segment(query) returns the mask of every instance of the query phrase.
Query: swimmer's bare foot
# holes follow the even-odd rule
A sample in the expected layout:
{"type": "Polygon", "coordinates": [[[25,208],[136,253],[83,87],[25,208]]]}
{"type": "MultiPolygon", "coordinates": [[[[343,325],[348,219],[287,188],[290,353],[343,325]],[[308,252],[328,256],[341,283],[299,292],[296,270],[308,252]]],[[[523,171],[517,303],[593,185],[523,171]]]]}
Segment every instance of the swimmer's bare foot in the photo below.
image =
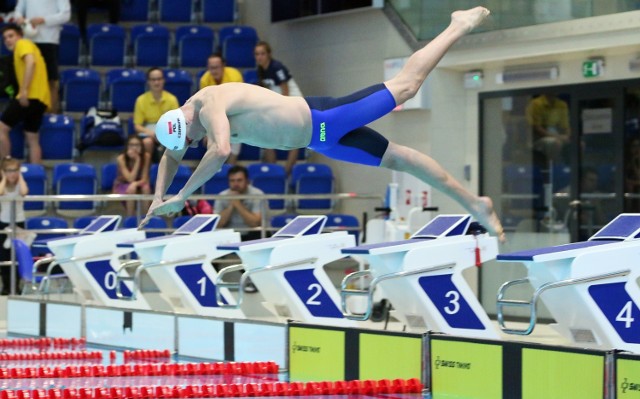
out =
{"type": "Polygon", "coordinates": [[[478,220],[477,221],[498,238],[501,243],[505,243],[506,239],[503,228],[500,221],[494,211],[492,200],[488,197],[480,197],[476,209],[475,216],[478,220]]]}
{"type": "Polygon", "coordinates": [[[482,23],[489,15],[490,11],[483,7],[479,6],[468,10],[464,10],[456,11],[451,14],[451,25],[457,25],[463,28],[465,32],[469,32],[482,23]]]}

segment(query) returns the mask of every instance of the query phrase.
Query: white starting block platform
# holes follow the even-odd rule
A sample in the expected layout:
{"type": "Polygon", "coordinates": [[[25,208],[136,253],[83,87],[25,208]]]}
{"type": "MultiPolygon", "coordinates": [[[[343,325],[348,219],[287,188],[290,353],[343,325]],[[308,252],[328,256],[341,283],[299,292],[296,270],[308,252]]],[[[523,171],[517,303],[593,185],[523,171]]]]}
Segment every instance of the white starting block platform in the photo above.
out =
{"type": "Polygon", "coordinates": [[[439,215],[420,229],[408,240],[363,245],[342,250],[343,254],[361,256],[369,262],[369,269],[350,274],[343,280],[341,293],[343,310],[346,317],[356,320],[365,320],[370,317],[373,304],[373,294],[378,284],[395,308],[394,315],[404,323],[410,331],[423,332],[431,330],[454,335],[481,338],[499,338],[498,334],[462,273],[466,269],[479,266],[481,262],[494,259],[498,252],[497,239],[485,233],[477,235],[467,234],[471,221],[471,215],[439,215]],[[348,308],[348,298],[364,296],[368,299],[365,314],[354,314],[348,308]],[[357,284],[361,277],[372,277],[368,289],[347,288],[357,284]]]}
{"type": "MultiPolygon", "coordinates": [[[[145,233],[136,229],[117,230],[121,220],[121,216],[117,215],[98,217],[77,235],[47,240],[46,244],[54,255],[53,260],[60,265],[83,300],[93,304],[117,307],[123,307],[123,302],[117,298],[116,269],[120,262],[119,258],[131,252],[131,249],[121,249],[116,247],[118,243],[143,239],[145,237],[145,233]]],[[[127,308],[142,309],[150,309],[149,304],[143,298],[125,304],[127,308]]],[[[125,292],[130,292],[131,286],[123,285],[120,289],[125,292]]]]}
{"type": "MultiPolygon", "coordinates": [[[[123,264],[118,271],[118,280],[134,282],[130,295],[119,292],[117,296],[126,301],[136,300],[139,294],[146,295],[140,291],[141,272],[146,272],[160,290],[160,294],[170,305],[174,312],[207,316],[221,317],[244,318],[248,315],[241,309],[228,310],[218,307],[215,293],[217,289],[215,283],[217,273],[211,262],[233,251],[216,249],[219,245],[239,243],[241,239],[240,234],[230,229],[215,230],[219,220],[219,214],[197,215],[193,217],[171,235],[117,244],[117,248],[127,248],[134,251],[140,259],[123,264]]],[[[225,304],[235,304],[236,300],[227,288],[221,288],[220,296],[225,304]]]]}
{"type": "Polygon", "coordinates": [[[500,326],[506,333],[524,335],[530,334],[537,324],[536,306],[538,299],[543,302],[556,321],[555,329],[570,342],[582,346],[625,350],[640,353],[640,291],[637,280],[640,275],[640,214],[621,214],[597,232],[587,241],[504,254],[497,257],[497,261],[522,263],[528,268],[528,278],[510,281],[500,288],[497,301],[498,319],[500,326]],[[506,327],[503,310],[507,307],[518,307],[528,309],[531,320],[526,328],[518,329],[506,327]],[[506,299],[506,293],[512,286],[529,283],[535,288],[530,300],[506,299]]]}
{"type": "Polygon", "coordinates": [[[353,326],[355,322],[344,318],[339,308],[339,294],[323,267],[330,262],[346,257],[341,253],[341,249],[355,245],[355,238],[344,231],[321,234],[327,216],[298,216],[269,238],[218,246],[219,250],[234,251],[241,258],[242,264],[225,267],[219,272],[216,284],[219,288],[236,288],[238,292],[237,304],[225,303],[218,296],[218,304],[225,308],[236,308],[242,305],[244,298],[253,294],[244,293],[247,282],[251,281],[280,318],[323,325],[340,326],[353,326]],[[238,282],[225,281],[225,274],[244,270],[238,282]]]}

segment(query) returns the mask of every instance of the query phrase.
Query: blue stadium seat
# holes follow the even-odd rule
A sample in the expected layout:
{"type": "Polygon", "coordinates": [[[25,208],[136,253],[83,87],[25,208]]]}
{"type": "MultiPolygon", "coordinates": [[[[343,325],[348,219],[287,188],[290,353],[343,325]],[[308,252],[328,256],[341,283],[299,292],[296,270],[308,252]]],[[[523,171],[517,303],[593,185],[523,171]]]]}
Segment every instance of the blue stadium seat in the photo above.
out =
{"type": "Polygon", "coordinates": [[[100,99],[101,87],[102,82],[100,75],[97,71],[89,69],[80,68],[78,69],[70,69],[61,71],[61,78],[60,82],[62,91],[62,104],[64,112],[85,112],[92,107],[98,107],[100,99]]]}
{"type": "Polygon", "coordinates": [[[347,230],[351,234],[355,235],[356,244],[359,244],[359,234],[360,224],[358,218],[353,215],[343,214],[327,214],[327,220],[325,224],[325,228],[330,228],[342,230],[347,230]]]}
{"type": "Polygon", "coordinates": [[[221,170],[217,172],[214,176],[203,185],[203,194],[218,194],[223,191],[229,188],[227,175],[231,165],[227,164],[223,164],[221,170]]]}
{"type": "Polygon", "coordinates": [[[245,161],[256,161],[260,160],[261,155],[261,151],[260,147],[257,147],[243,143],[241,146],[240,152],[237,159],[245,161]]]}
{"type": "MultiPolygon", "coordinates": [[[[43,166],[38,164],[32,164],[24,163],[21,167],[21,173],[29,189],[29,195],[45,195],[46,193],[47,177],[46,172],[43,166]]],[[[44,214],[46,210],[46,206],[45,203],[40,201],[36,202],[28,201],[30,202],[24,202],[24,210],[32,214],[38,214],[36,213],[44,214]]]]}
{"type": "Polygon", "coordinates": [[[145,92],[146,78],[144,72],[136,69],[128,69],[118,68],[107,71],[106,83],[109,95],[109,102],[112,108],[120,112],[133,112],[134,107],[137,97],[145,92]]]}
{"type": "MultiPolygon", "coordinates": [[[[30,217],[25,219],[25,228],[29,230],[65,229],[69,227],[67,221],[63,218],[51,216],[39,216],[35,217],[30,217]]],[[[50,253],[50,250],[44,245],[37,245],[36,242],[62,237],[68,235],[64,233],[37,233],[34,243],[32,246],[31,251],[33,256],[42,256],[43,254],[50,253]]]]}
{"type": "Polygon", "coordinates": [[[236,19],[236,0],[201,0],[202,16],[202,20],[206,23],[233,23],[236,19]]]}
{"type": "Polygon", "coordinates": [[[87,30],[87,34],[89,42],[89,66],[109,66],[120,67],[124,66],[125,61],[126,43],[126,33],[123,27],[112,24],[93,24],[88,26],[87,30]]]}
{"type": "Polygon", "coordinates": [[[178,63],[180,67],[205,67],[208,56],[213,52],[215,37],[213,29],[205,26],[189,25],[191,26],[182,26],[178,27],[175,33],[175,41],[177,45],[178,63]]]}
{"type": "Polygon", "coordinates": [[[191,22],[193,18],[193,1],[186,2],[183,0],[159,0],[158,6],[159,16],[159,22],[191,22]]]}
{"type": "Polygon", "coordinates": [[[168,28],[164,26],[156,24],[145,24],[131,27],[130,41],[133,47],[133,52],[134,65],[137,67],[149,67],[153,66],[160,67],[167,67],[169,62],[170,46],[170,34],[168,28]]]}
{"type": "MultiPolygon", "coordinates": [[[[58,195],[69,194],[78,194],[95,195],[97,191],[97,178],[95,170],[93,166],[89,164],[75,163],[62,163],[54,165],[53,172],[53,192],[58,195]]],[[[57,212],[64,215],[73,216],[77,216],[89,214],[95,212],[95,203],[90,201],[63,201],[55,203],[57,212]]]]}
{"type": "MultiPolygon", "coordinates": [[[[296,194],[331,194],[334,190],[334,179],[332,171],[329,165],[308,163],[309,164],[298,164],[294,166],[291,175],[291,183],[296,194]]],[[[311,199],[307,200],[300,200],[296,201],[295,209],[298,211],[303,210],[330,211],[333,206],[333,201],[328,199],[311,199]]]]}
{"type": "Polygon", "coordinates": [[[101,166],[100,186],[102,193],[112,193],[113,186],[113,182],[114,182],[117,176],[117,163],[112,162],[110,163],[106,163],[101,166]]]}
{"type": "Polygon", "coordinates": [[[235,25],[237,26],[227,26],[220,29],[219,34],[219,45],[222,53],[225,58],[228,65],[239,68],[255,68],[255,59],[253,52],[258,40],[257,30],[250,26],[235,25]]]}
{"type": "Polygon", "coordinates": [[[25,157],[26,147],[22,121],[13,127],[10,131],[9,136],[11,144],[11,157],[18,159],[24,159],[25,157]]]}
{"type": "MultiPolygon", "coordinates": [[[[503,181],[504,187],[503,191],[508,201],[504,203],[506,216],[517,216],[518,211],[540,210],[543,205],[543,177],[540,168],[536,166],[524,164],[512,164],[505,166],[503,170],[504,176],[503,181]],[[508,195],[515,195],[520,198],[509,198],[508,195]]],[[[513,223],[517,223],[518,219],[514,219],[513,223]]]]}
{"type": "Polygon", "coordinates": [[[149,21],[150,0],[127,0],[125,1],[121,1],[120,14],[120,20],[126,22],[138,22],[149,21]]]}
{"type": "MultiPolygon", "coordinates": [[[[277,160],[287,160],[288,158],[289,151],[287,150],[275,150],[277,160]]],[[[298,153],[297,160],[305,160],[307,157],[306,148],[300,148],[299,150],[298,148],[298,153]]]]}
{"type": "Polygon", "coordinates": [[[192,92],[193,79],[188,71],[177,69],[164,69],[165,83],[164,89],[177,97],[179,104],[182,104],[191,96],[192,92]]]}
{"type": "Polygon", "coordinates": [[[222,45],[222,53],[224,56],[228,65],[238,68],[255,68],[255,58],[253,54],[253,51],[257,42],[257,38],[238,36],[233,36],[226,38],[222,45]]]}
{"type": "MultiPolygon", "coordinates": [[[[143,230],[152,229],[165,229],[168,227],[166,223],[165,219],[158,216],[152,216],[146,226],[144,226],[143,230]]],[[[129,216],[124,219],[123,224],[123,228],[137,228],[139,223],[139,222],[136,216],[129,216]]],[[[163,232],[146,232],[146,237],[149,238],[161,236],[166,234],[163,232]]]]}
{"type": "Polygon", "coordinates": [[[258,79],[257,70],[255,69],[248,69],[244,71],[243,72],[243,79],[245,83],[254,84],[258,84],[258,79]]]}
{"type": "MultiPolygon", "coordinates": [[[[169,195],[174,195],[178,193],[183,187],[190,177],[192,173],[191,169],[185,165],[179,165],[179,166],[171,185],[169,187],[165,193],[169,195]]],[[[158,164],[152,164],[150,171],[150,182],[152,187],[155,188],[155,186],[158,170],[158,164]]]]}
{"type": "MultiPolygon", "coordinates": [[[[266,194],[285,194],[287,190],[287,178],[285,170],[283,166],[275,164],[259,163],[261,164],[252,164],[248,166],[249,177],[253,186],[259,188],[266,194]]],[[[281,210],[285,209],[285,200],[269,200],[269,206],[271,210],[281,210]]]]}
{"type": "MultiPolygon", "coordinates": [[[[12,242],[16,257],[18,276],[25,281],[21,291],[24,295],[30,287],[32,289],[43,280],[43,276],[38,275],[34,276],[34,272],[33,268],[34,264],[34,259],[27,243],[20,239],[14,239],[12,242]]],[[[62,273],[54,274],[49,275],[49,279],[67,278],[63,271],[62,273]]]]}
{"type": "Polygon", "coordinates": [[[39,139],[42,150],[42,160],[69,160],[73,159],[75,139],[75,123],[73,119],[67,115],[51,114],[44,114],[40,130],[39,139]]]}
{"type": "Polygon", "coordinates": [[[79,29],[77,25],[68,23],[63,25],[60,33],[59,54],[58,52],[59,60],[59,65],[66,66],[75,66],[79,65],[80,59],[81,38],[79,29]]]}

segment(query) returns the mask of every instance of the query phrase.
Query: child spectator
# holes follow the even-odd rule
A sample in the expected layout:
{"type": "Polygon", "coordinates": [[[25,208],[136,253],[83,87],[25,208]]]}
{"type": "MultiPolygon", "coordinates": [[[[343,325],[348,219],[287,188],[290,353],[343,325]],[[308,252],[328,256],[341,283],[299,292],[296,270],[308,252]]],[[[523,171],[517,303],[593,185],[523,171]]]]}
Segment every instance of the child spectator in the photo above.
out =
{"type": "MultiPolygon", "coordinates": [[[[149,182],[149,175],[151,156],[145,149],[141,138],[136,135],[131,135],[128,139],[122,152],[117,158],[117,176],[113,186],[113,192],[116,194],[151,194],[151,189],[149,182]]],[[[125,207],[127,216],[132,216],[136,214],[135,201],[125,201],[125,207]]],[[[145,208],[149,205],[145,202],[144,206],[145,208]]]]}
{"type": "MultiPolygon", "coordinates": [[[[4,199],[13,199],[18,197],[27,195],[29,190],[20,170],[21,165],[19,160],[13,158],[7,157],[3,161],[0,167],[0,196],[4,199]]],[[[0,231],[5,229],[10,226],[12,217],[12,202],[0,202],[0,231]]],[[[11,261],[11,242],[7,234],[0,234],[0,261],[11,261]]],[[[2,281],[2,290],[0,295],[9,295],[11,292],[11,267],[1,267],[0,270],[2,281]]],[[[24,228],[25,216],[24,207],[22,202],[15,202],[15,222],[17,227],[24,228]]],[[[19,278],[16,278],[16,283],[15,287],[17,292],[19,278]]]]}

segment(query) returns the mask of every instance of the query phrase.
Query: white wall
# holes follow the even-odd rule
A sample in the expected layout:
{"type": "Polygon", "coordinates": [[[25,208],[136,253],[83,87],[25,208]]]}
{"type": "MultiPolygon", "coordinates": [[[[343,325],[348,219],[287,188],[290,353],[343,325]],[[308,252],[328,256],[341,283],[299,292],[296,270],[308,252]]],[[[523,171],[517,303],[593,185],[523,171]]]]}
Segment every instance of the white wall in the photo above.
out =
{"type": "MultiPolygon", "coordinates": [[[[581,76],[582,61],[594,55],[606,57],[606,76],[597,80],[640,78],[640,72],[629,72],[628,61],[640,55],[640,11],[571,21],[471,35],[465,38],[447,54],[433,73],[432,96],[432,110],[405,111],[386,116],[371,126],[392,140],[415,148],[431,155],[472,191],[478,191],[478,90],[463,89],[463,72],[481,68],[485,74],[483,92],[550,85],[592,82],[581,76]],[[531,64],[551,61],[560,64],[560,78],[556,81],[543,82],[537,81],[507,85],[495,84],[495,75],[508,65],[531,64]],[[472,165],[471,181],[464,181],[464,165],[472,165]]],[[[261,37],[272,44],[274,56],[290,68],[305,95],[340,96],[381,81],[383,77],[383,61],[388,58],[403,57],[411,54],[411,50],[380,10],[370,10],[293,22],[270,24],[269,3],[263,0],[244,0],[241,5],[242,22],[255,26],[261,37]]],[[[322,159],[331,164],[338,175],[338,191],[382,194],[391,178],[389,171],[322,159]]],[[[458,212],[462,209],[439,193],[434,193],[433,203],[445,212],[458,212]]],[[[342,210],[358,215],[366,203],[355,203],[342,210]]]]}

